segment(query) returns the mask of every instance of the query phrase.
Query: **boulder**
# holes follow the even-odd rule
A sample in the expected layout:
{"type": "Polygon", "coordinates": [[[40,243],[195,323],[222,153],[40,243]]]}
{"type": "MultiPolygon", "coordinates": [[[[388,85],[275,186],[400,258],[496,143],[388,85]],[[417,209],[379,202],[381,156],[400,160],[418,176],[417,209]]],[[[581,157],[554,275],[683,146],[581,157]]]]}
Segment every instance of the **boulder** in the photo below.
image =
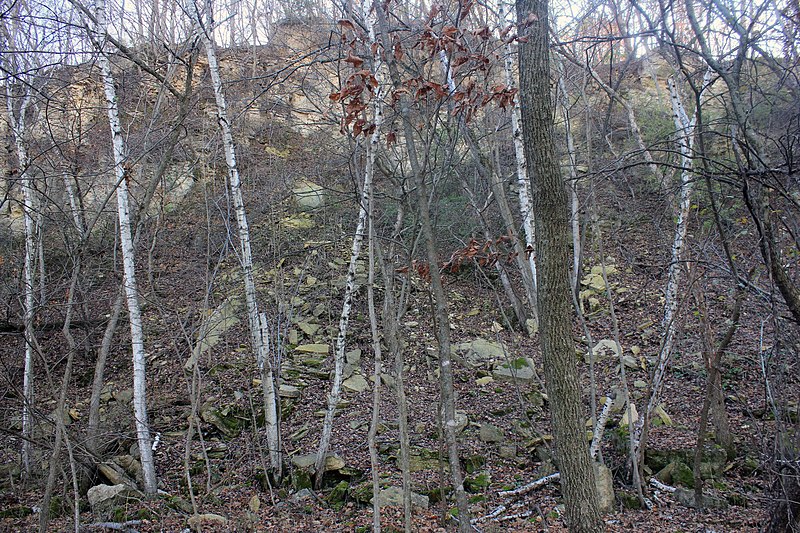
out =
{"type": "Polygon", "coordinates": [[[108,485],[102,484],[90,488],[87,493],[87,498],[93,512],[101,516],[110,516],[114,509],[118,507],[123,507],[135,502],[143,498],[143,494],[136,490],[125,484],[108,485]]]}
{"type": "Polygon", "coordinates": [[[227,406],[220,409],[215,406],[212,398],[205,402],[200,409],[200,416],[202,420],[212,425],[223,434],[226,438],[234,438],[240,434],[242,430],[250,421],[246,416],[238,416],[233,406],[227,406]]]}
{"type": "Polygon", "coordinates": [[[358,393],[362,392],[368,387],[368,383],[365,377],[359,374],[354,374],[343,381],[342,386],[346,389],[353,392],[358,393]]]}
{"type": "Polygon", "coordinates": [[[518,358],[507,363],[504,363],[495,368],[492,372],[492,377],[498,381],[509,381],[532,382],[536,377],[535,369],[535,364],[533,360],[529,358],[518,358]]]}
{"type": "Polygon", "coordinates": [[[301,391],[298,387],[284,383],[280,385],[279,390],[279,396],[283,398],[299,398],[301,395],[301,391]]]}
{"type": "Polygon", "coordinates": [[[325,199],[325,191],[323,187],[308,179],[301,179],[296,182],[292,192],[295,202],[299,208],[306,210],[312,210],[323,206],[325,199]]]}
{"type": "MultiPolygon", "coordinates": [[[[593,353],[596,359],[599,359],[605,357],[612,357],[617,358],[621,353],[621,349],[613,339],[603,339],[598,341],[593,348],[593,353]]],[[[588,364],[588,354],[587,352],[586,361],[588,364]]]]}
{"type": "MultiPolygon", "coordinates": [[[[402,488],[394,486],[381,490],[378,496],[379,505],[380,507],[389,506],[403,506],[403,492],[402,488]]],[[[423,495],[411,492],[411,500],[412,506],[424,509],[427,509],[429,505],[429,497],[423,495]]]]}
{"type": "Polygon", "coordinates": [[[607,466],[600,464],[595,464],[595,479],[598,497],[598,504],[600,512],[604,514],[614,511],[615,497],[613,482],[613,475],[611,471],[607,466]]]}
{"type": "Polygon", "coordinates": [[[192,531],[197,531],[210,530],[216,531],[228,526],[228,519],[220,515],[211,513],[204,514],[199,514],[191,516],[186,523],[192,531]]]}
{"type": "Polygon", "coordinates": [[[457,353],[463,354],[466,363],[475,368],[480,367],[495,360],[499,360],[504,358],[507,352],[503,344],[480,338],[471,341],[457,344],[454,348],[457,353]]]}
{"type": "Polygon", "coordinates": [[[480,440],[487,443],[500,442],[504,441],[505,437],[503,430],[497,427],[490,424],[482,424],[480,428],[480,432],[479,434],[480,440]]]}
{"type": "Polygon", "coordinates": [[[675,499],[684,506],[697,509],[712,509],[725,510],[728,506],[728,502],[724,499],[706,495],[702,495],[700,502],[698,504],[694,490],[688,490],[680,488],[677,488],[674,494],[675,499]]]}
{"type": "MultiPolygon", "coordinates": [[[[313,470],[316,462],[316,454],[308,454],[292,457],[292,464],[297,468],[303,470],[313,470]]],[[[325,472],[332,471],[338,471],[345,467],[345,462],[341,457],[334,453],[327,454],[324,468],[325,472]]]]}
{"type": "MultiPolygon", "coordinates": [[[[137,487],[136,483],[131,477],[127,475],[123,468],[119,465],[115,462],[107,462],[101,463],[98,467],[99,472],[113,485],[111,486],[124,485],[134,489],[138,488],[137,487]]],[[[123,456],[127,457],[134,458],[131,456],[123,456]]]]}
{"type": "Polygon", "coordinates": [[[310,354],[327,355],[330,348],[328,344],[313,343],[311,344],[303,344],[296,347],[294,351],[299,353],[310,354]]]}

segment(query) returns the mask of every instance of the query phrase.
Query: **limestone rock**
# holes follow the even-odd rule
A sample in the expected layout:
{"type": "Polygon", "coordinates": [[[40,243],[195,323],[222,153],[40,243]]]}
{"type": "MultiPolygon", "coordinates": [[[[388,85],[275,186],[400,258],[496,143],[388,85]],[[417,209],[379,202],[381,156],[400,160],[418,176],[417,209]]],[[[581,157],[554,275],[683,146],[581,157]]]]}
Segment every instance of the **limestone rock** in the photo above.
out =
{"type": "Polygon", "coordinates": [[[611,471],[607,466],[600,464],[595,464],[595,478],[598,496],[598,503],[600,512],[605,514],[614,511],[615,497],[613,483],[613,475],[611,471]]]}
{"type": "Polygon", "coordinates": [[[321,325],[308,322],[298,322],[297,325],[304,333],[310,337],[316,334],[321,325]]]}
{"type": "Polygon", "coordinates": [[[99,465],[98,469],[103,476],[114,486],[120,485],[124,485],[135,490],[136,486],[136,482],[126,474],[122,467],[114,462],[104,462],[99,465]]]}
{"type": "Polygon", "coordinates": [[[345,353],[346,362],[350,364],[355,366],[359,365],[361,359],[362,353],[361,349],[356,349],[352,350],[345,353]]]}
{"type": "MultiPolygon", "coordinates": [[[[403,492],[402,488],[394,486],[381,490],[378,496],[379,505],[380,507],[389,506],[403,506],[403,492]]],[[[412,506],[424,509],[427,509],[429,505],[429,497],[423,495],[411,492],[411,500],[412,506]]]]}
{"type": "Polygon", "coordinates": [[[114,508],[125,506],[132,502],[140,500],[143,496],[140,492],[124,484],[108,485],[102,484],[90,488],[87,493],[87,498],[94,513],[104,516],[111,512],[114,508]]]}
{"type": "MultiPolygon", "coordinates": [[[[621,349],[613,339],[602,339],[596,343],[592,351],[597,359],[608,356],[618,357],[621,353],[621,349]]],[[[588,353],[587,355],[587,363],[588,361],[588,353]]]]}
{"type": "Polygon", "coordinates": [[[623,427],[630,425],[635,424],[638,420],[639,415],[635,405],[631,403],[628,408],[623,415],[619,425],[623,427]]]}
{"type": "Polygon", "coordinates": [[[301,353],[310,354],[315,354],[328,355],[330,346],[327,344],[311,343],[313,344],[303,344],[296,347],[294,351],[301,353]]]}
{"type": "MultiPolygon", "coordinates": [[[[305,455],[296,456],[292,458],[292,464],[299,469],[306,470],[313,469],[316,462],[316,454],[307,454],[305,455]]],[[[324,469],[326,472],[331,471],[338,471],[345,467],[345,462],[341,457],[334,453],[330,453],[326,455],[326,459],[324,469]]]]}
{"type": "Polygon", "coordinates": [[[723,510],[728,508],[728,502],[724,499],[715,497],[708,495],[703,495],[699,505],[696,500],[694,490],[689,490],[678,488],[674,494],[675,499],[681,504],[691,508],[708,509],[716,509],[723,510]]]}
{"type": "Polygon", "coordinates": [[[323,187],[308,179],[301,179],[296,182],[292,191],[294,199],[298,207],[302,209],[309,210],[318,208],[324,205],[325,195],[325,191],[323,187]]]}
{"type": "Polygon", "coordinates": [[[241,300],[234,298],[226,298],[201,324],[197,340],[191,355],[184,366],[184,370],[191,371],[201,355],[219,343],[224,333],[230,328],[239,322],[238,314],[241,310],[243,306],[241,300]]]}
{"type": "Polygon", "coordinates": [[[505,363],[495,368],[492,372],[492,377],[498,381],[511,381],[530,382],[534,380],[536,376],[534,368],[535,363],[529,358],[517,358],[509,363],[505,363]]]}
{"type": "MultiPolygon", "coordinates": [[[[665,426],[672,426],[673,422],[671,418],[667,413],[661,404],[654,409],[654,413],[660,420],[665,426]]],[[[723,465],[724,467],[724,462],[723,465]]]]}
{"type": "Polygon", "coordinates": [[[190,529],[194,531],[213,530],[217,530],[220,528],[225,528],[228,523],[228,519],[220,515],[211,513],[207,513],[205,514],[200,514],[194,515],[189,518],[187,523],[190,529]]]}
{"type": "Polygon", "coordinates": [[[496,442],[502,442],[505,438],[503,430],[497,427],[490,424],[481,424],[479,436],[481,441],[489,443],[496,442]]]}
{"type": "Polygon", "coordinates": [[[143,469],[140,462],[131,455],[121,455],[113,458],[114,463],[123,469],[126,474],[137,481],[143,481],[144,477],[143,473],[143,469]]]}
{"type": "Polygon", "coordinates": [[[283,398],[299,398],[301,395],[301,390],[297,387],[292,385],[286,384],[281,384],[279,388],[279,396],[283,398]]]}
{"type": "Polygon", "coordinates": [[[358,393],[363,391],[368,387],[368,383],[365,377],[359,374],[354,374],[345,380],[342,384],[343,387],[353,392],[358,393]]]}
{"type": "Polygon", "coordinates": [[[507,353],[503,344],[480,338],[471,341],[457,344],[454,348],[457,353],[462,353],[467,364],[476,368],[495,360],[503,359],[507,353]]]}
{"type": "Polygon", "coordinates": [[[249,423],[249,419],[243,416],[238,416],[233,408],[229,406],[219,409],[215,407],[213,398],[209,398],[200,408],[200,416],[202,420],[212,425],[223,434],[226,438],[234,438],[239,435],[244,427],[249,423]]]}
{"type": "Polygon", "coordinates": [[[455,430],[455,434],[457,435],[464,431],[467,426],[469,422],[468,418],[465,412],[458,409],[455,413],[455,423],[456,421],[455,430]]]}

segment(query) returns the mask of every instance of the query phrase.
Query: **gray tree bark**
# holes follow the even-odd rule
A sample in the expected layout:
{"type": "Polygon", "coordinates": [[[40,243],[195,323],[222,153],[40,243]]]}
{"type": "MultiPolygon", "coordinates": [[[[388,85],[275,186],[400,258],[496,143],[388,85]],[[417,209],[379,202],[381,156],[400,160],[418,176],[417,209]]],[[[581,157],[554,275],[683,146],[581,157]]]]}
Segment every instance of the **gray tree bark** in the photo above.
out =
{"type": "Polygon", "coordinates": [[[604,530],[599,511],[594,470],[587,446],[581,394],[571,327],[572,315],[569,272],[571,246],[568,195],[560,170],[554,143],[553,104],[551,100],[550,79],[548,0],[518,0],[516,4],[520,35],[527,36],[527,42],[521,43],[519,60],[521,104],[525,151],[532,182],[538,273],[538,297],[541,341],[547,390],[550,397],[551,413],[561,474],[561,485],[566,505],[566,516],[570,530],[576,532],[595,532],[604,530]]]}

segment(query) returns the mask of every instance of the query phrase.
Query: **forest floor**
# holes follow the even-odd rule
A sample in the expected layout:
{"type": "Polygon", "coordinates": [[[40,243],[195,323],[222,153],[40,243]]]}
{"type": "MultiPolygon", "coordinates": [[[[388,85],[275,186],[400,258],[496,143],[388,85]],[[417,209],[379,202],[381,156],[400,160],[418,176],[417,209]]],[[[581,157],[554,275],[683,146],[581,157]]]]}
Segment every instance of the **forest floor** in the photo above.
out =
{"type": "MultiPolygon", "coordinates": [[[[144,312],[149,359],[148,381],[151,425],[161,438],[155,456],[163,497],[137,501],[111,517],[113,521],[137,520],[127,527],[140,531],[183,531],[193,512],[219,514],[226,522],[204,527],[205,531],[371,531],[372,507],[356,489],[371,481],[367,436],[372,407],[372,388],[346,390],[329,447],[347,466],[327,475],[323,490],[299,492],[292,458],[316,452],[329,384],[330,350],[316,361],[300,358],[295,346],[307,343],[334,345],[340,307],[341,284],[349,248],[347,234],[332,235],[333,230],[297,229],[294,248],[260,264],[264,300],[287,298],[293,302],[286,342],[286,384],[298,387],[284,397],[282,431],[289,482],[271,487],[264,476],[264,434],[255,426],[261,400],[244,320],[227,330],[216,345],[200,357],[197,374],[184,371],[201,320],[235,291],[235,257],[225,261],[206,305],[204,243],[196,245],[198,223],[184,216],[166,219],[154,252],[154,285],[142,289],[149,294],[144,312]],[[187,432],[192,411],[199,415],[212,409],[236,422],[227,426],[209,422],[210,416],[196,416],[199,426],[187,432]],[[343,480],[349,490],[339,499],[330,495],[343,480]],[[192,491],[187,484],[187,469],[191,473],[192,491]]],[[[514,498],[502,498],[497,492],[518,487],[554,471],[550,446],[550,423],[537,336],[529,337],[505,323],[493,284],[493,272],[469,265],[457,275],[446,275],[454,345],[480,340],[503,349],[493,366],[471,362],[465,351],[455,353],[457,405],[468,421],[459,436],[461,454],[470,472],[470,511],[479,518],[506,504],[510,510],[476,525],[480,531],[565,531],[558,482],[514,498]],[[533,359],[532,376],[508,380],[498,379],[493,370],[523,358],[533,359]]],[[[613,473],[617,497],[613,511],[603,516],[609,531],[744,532],[762,529],[768,516],[770,485],[766,460],[774,430],[768,412],[759,364],[760,302],[747,300],[738,332],[724,359],[726,404],[737,452],[706,484],[706,491],[727,503],[724,509],[698,511],[679,503],[673,494],[650,492],[653,509],[634,509],[620,413],[613,414],[602,445],[602,457],[613,473]]],[[[644,411],[653,355],[658,353],[667,259],[654,250],[668,250],[669,231],[658,232],[655,207],[636,214],[649,222],[622,220],[619,229],[606,229],[604,251],[589,245],[584,263],[587,276],[606,258],[623,352],[635,361],[626,369],[628,386],[639,412],[644,411]]],[[[413,531],[453,531],[452,501],[435,502],[438,487],[451,485],[440,473],[437,412],[438,392],[433,324],[425,281],[413,278],[408,310],[401,323],[405,347],[405,388],[409,402],[409,425],[418,468],[412,475],[412,490],[431,497],[428,509],[414,508],[413,531]]],[[[682,335],[665,388],[663,407],[671,421],[653,428],[648,447],[683,454],[694,447],[706,380],[694,303],[688,301],[682,335]]],[[[125,321],[121,321],[107,370],[106,421],[107,457],[127,454],[134,441],[129,403],[130,369],[125,321]]],[[[2,426],[13,429],[0,435],[0,460],[18,461],[19,441],[13,438],[21,377],[22,336],[6,334],[0,346],[3,367],[2,426]]],[[[378,440],[381,486],[401,486],[398,466],[397,403],[391,388],[383,386],[378,440]]],[[[68,395],[73,446],[80,446],[94,363],[88,358],[77,360],[68,395]]],[[[361,349],[351,369],[369,379],[373,371],[365,289],[358,293],[346,349],[361,349]]],[[[30,509],[40,504],[45,469],[38,467],[33,482],[24,485],[10,468],[0,482],[0,509],[30,509]]],[[[92,283],[90,311],[97,324],[86,329],[93,343],[99,339],[117,279],[102,278],[98,270],[89,274],[92,283]]],[[[615,338],[609,303],[601,290],[586,317],[594,342],[615,338]]],[[[598,399],[620,384],[619,359],[613,353],[599,353],[594,367],[598,399]]],[[[71,531],[71,482],[65,458],[56,492],[63,509],[51,522],[51,531],[71,531]]],[[[40,385],[36,401],[42,414],[51,413],[64,361],[54,356],[48,363],[53,386],[40,385]]],[[[36,530],[38,514],[0,519],[0,531],[36,530]]],[[[725,324],[727,292],[709,296],[713,324],[721,331],[725,324]]],[[[384,531],[402,530],[402,509],[388,506],[381,511],[384,531]]],[[[57,331],[43,331],[39,339],[46,353],[60,353],[61,334],[57,331]]],[[[110,519],[93,513],[85,507],[80,520],[86,526],[110,519]]],[[[574,335],[582,354],[586,351],[584,332],[576,320],[574,335]]],[[[588,412],[590,383],[587,364],[581,364],[588,412]]],[[[43,422],[39,443],[53,427],[43,422]]],[[[46,461],[51,451],[44,445],[38,462],[46,461]]],[[[58,321],[57,309],[41,320],[58,321]]],[[[252,227],[274,223],[266,216],[252,227]]],[[[92,483],[108,482],[98,475],[92,483]]]]}

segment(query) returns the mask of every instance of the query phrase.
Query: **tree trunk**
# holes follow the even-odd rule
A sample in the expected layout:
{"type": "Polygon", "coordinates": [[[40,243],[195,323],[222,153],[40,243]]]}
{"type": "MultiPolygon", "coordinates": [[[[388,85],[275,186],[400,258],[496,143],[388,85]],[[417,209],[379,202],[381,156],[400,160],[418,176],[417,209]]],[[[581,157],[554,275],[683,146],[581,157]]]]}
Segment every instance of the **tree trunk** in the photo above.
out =
{"type": "MultiPolygon", "coordinates": [[[[664,318],[662,322],[664,337],[653,376],[648,403],[644,414],[636,424],[633,432],[636,449],[636,457],[641,461],[646,443],[646,435],[650,417],[661,400],[661,393],[675,343],[677,339],[679,302],[678,291],[683,268],[685,241],[687,235],[693,185],[693,168],[692,153],[695,134],[696,116],[689,120],[674,78],[669,78],[668,83],[679,150],[681,157],[681,182],[677,218],[673,240],[671,260],[668,271],[668,279],[665,291],[664,318]]],[[[700,95],[710,82],[711,70],[707,68],[700,95]]]]}
{"type": "Polygon", "coordinates": [[[373,56],[372,73],[376,80],[377,85],[372,96],[374,129],[367,142],[364,180],[360,196],[358,218],[352,242],[350,261],[347,274],[334,357],[334,375],[323,425],[319,448],[317,453],[315,486],[318,490],[322,485],[326,456],[332,432],[334,415],[341,396],[341,387],[349,322],[354,294],[357,265],[365,233],[372,194],[372,185],[374,174],[376,152],[380,140],[383,117],[383,81],[381,73],[382,65],[375,38],[374,23],[370,17],[368,22],[369,42],[375,52],[373,56]]]}
{"type": "Polygon", "coordinates": [[[128,172],[127,167],[129,163],[119,116],[116,90],[109,60],[102,50],[101,40],[106,31],[105,4],[103,0],[97,0],[95,6],[97,21],[97,28],[98,64],[100,65],[107,106],[107,111],[112,137],[117,205],[124,273],[124,286],[129,315],[133,364],[133,401],[138,444],[143,471],[144,489],[147,494],[155,494],[157,490],[157,481],[152,451],[147,411],[146,388],[146,355],[144,349],[144,337],[135,271],[135,253],[131,230],[131,219],[129,207],[128,172]]]}
{"type": "MultiPolygon", "coordinates": [[[[407,94],[400,98],[400,114],[402,122],[405,147],[407,151],[415,190],[414,195],[417,204],[420,226],[427,260],[430,265],[435,327],[435,333],[438,345],[440,380],[440,388],[443,416],[444,435],[448,453],[448,459],[455,497],[459,513],[459,531],[466,532],[471,530],[469,513],[456,437],[455,403],[450,343],[450,325],[447,300],[438,266],[439,262],[429,203],[429,194],[422,162],[419,156],[414,138],[414,126],[411,121],[411,112],[407,94]]],[[[377,14],[382,40],[385,50],[390,48],[389,24],[385,7],[377,1],[373,1],[373,7],[377,14]]],[[[392,55],[388,54],[387,65],[395,90],[400,89],[402,83],[398,66],[392,55]]]]}
{"type": "Polygon", "coordinates": [[[15,113],[11,84],[6,84],[6,100],[8,115],[16,147],[18,163],[21,178],[23,197],[23,216],[25,232],[24,275],[24,334],[25,346],[23,380],[22,435],[22,446],[21,455],[24,478],[29,478],[31,471],[31,435],[33,404],[33,353],[35,344],[33,320],[35,311],[35,301],[34,276],[37,245],[36,241],[39,234],[34,217],[33,182],[31,174],[28,168],[29,162],[25,136],[27,132],[26,118],[27,110],[31,102],[30,89],[26,88],[19,110],[15,113]]]}
{"type": "Polygon", "coordinates": [[[527,34],[527,42],[520,44],[520,83],[522,118],[526,158],[531,170],[536,232],[540,331],[547,389],[550,397],[551,413],[562,479],[562,487],[567,509],[566,516],[571,532],[594,532],[604,530],[599,513],[594,470],[586,443],[582,396],[577,372],[571,320],[573,314],[569,274],[570,248],[569,199],[560,171],[554,143],[553,106],[551,99],[550,80],[548,0],[517,0],[517,13],[521,35],[527,34]]]}
{"type": "Polygon", "coordinates": [[[259,312],[254,276],[248,222],[242,194],[232,130],[227,113],[227,105],[216,55],[216,45],[213,38],[213,28],[211,24],[211,2],[207,1],[206,6],[208,22],[204,25],[199,6],[195,2],[193,15],[199,36],[205,48],[216,101],[218,120],[222,134],[228,173],[228,180],[237,223],[240,248],[240,256],[251,341],[260,373],[265,414],[266,433],[270,459],[276,477],[281,478],[282,466],[278,412],[273,371],[270,359],[270,337],[266,316],[259,312]]]}
{"type": "MultiPolygon", "coordinates": [[[[530,193],[530,182],[528,178],[527,165],[524,149],[523,135],[521,123],[520,104],[519,98],[514,95],[511,110],[512,137],[514,143],[518,194],[522,224],[526,247],[531,252],[526,254],[532,287],[527,291],[534,320],[538,325],[536,294],[537,273],[535,253],[535,228],[533,208],[530,193]]],[[[511,41],[504,46],[504,73],[507,87],[513,87],[515,83],[513,74],[514,70],[514,52],[511,41]]],[[[505,22],[513,23],[513,9],[506,10],[505,0],[500,0],[500,16],[505,22]]],[[[521,271],[525,280],[525,269],[521,271]]]]}

